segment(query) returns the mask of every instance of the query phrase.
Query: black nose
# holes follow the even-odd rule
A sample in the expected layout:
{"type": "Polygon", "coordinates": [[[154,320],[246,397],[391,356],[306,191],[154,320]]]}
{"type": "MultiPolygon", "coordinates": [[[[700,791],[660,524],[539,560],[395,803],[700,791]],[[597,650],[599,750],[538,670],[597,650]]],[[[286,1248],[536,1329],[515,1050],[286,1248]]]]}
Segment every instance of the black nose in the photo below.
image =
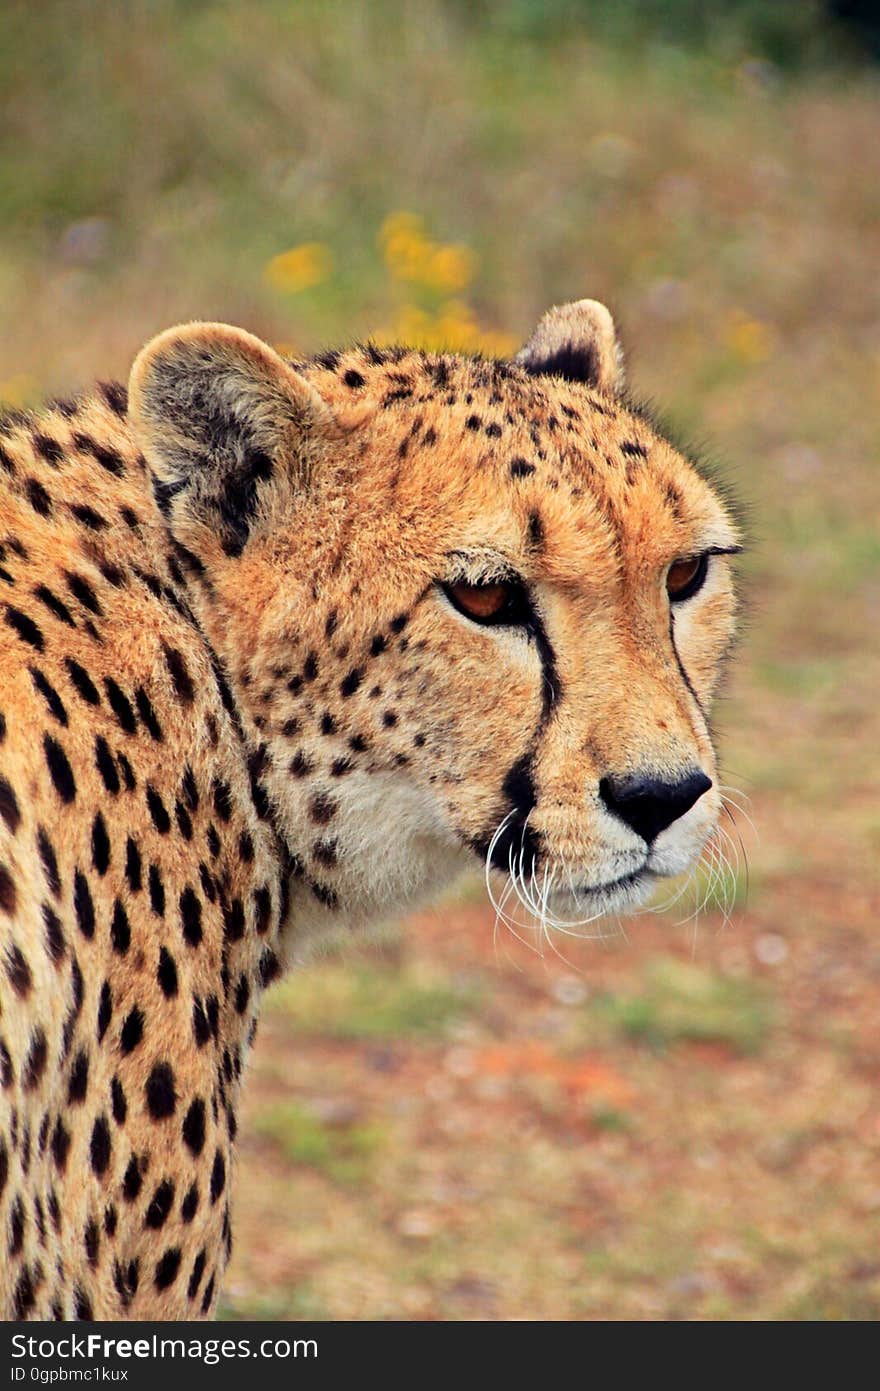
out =
{"type": "Polygon", "coordinates": [[[702,772],[694,772],[677,781],[667,781],[652,777],[630,776],[601,778],[599,785],[599,794],[606,807],[623,821],[649,844],[664,830],[687,812],[712,785],[711,779],[702,772]]]}

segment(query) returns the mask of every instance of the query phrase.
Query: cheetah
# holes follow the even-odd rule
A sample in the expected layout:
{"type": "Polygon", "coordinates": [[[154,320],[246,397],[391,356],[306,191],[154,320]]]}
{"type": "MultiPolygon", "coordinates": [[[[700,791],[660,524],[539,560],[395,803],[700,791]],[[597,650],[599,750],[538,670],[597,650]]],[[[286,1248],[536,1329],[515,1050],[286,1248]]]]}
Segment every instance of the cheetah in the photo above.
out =
{"type": "Polygon", "coordinates": [[[127,388],[113,383],[0,426],[0,1216],[2,1311],[4,1318],[180,1319],[211,1316],[231,1246],[229,1196],[241,1079],[263,993],[279,973],[329,942],[429,897],[478,860],[551,921],[581,921],[646,902],[660,879],[691,867],[711,834],[721,808],[708,709],[734,632],[737,523],[719,492],[626,396],[616,332],[607,309],[588,299],[550,311],[511,362],[366,344],[293,363],[239,328],[197,322],[161,333],[136,358],[127,388]]]}

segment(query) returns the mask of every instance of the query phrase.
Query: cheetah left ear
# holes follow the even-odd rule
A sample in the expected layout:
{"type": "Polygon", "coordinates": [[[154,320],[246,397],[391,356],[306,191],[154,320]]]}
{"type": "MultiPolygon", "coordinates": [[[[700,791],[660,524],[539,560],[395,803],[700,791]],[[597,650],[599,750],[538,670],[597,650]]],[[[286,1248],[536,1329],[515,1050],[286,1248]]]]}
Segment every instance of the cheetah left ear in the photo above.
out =
{"type": "Polygon", "coordinates": [[[268,345],[242,330],[221,324],[193,323],[168,330],[149,342],[134,361],[129,384],[129,414],[132,426],[155,477],[157,498],[174,532],[208,532],[218,538],[227,555],[241,554],[257,516],[261,492],[272,479],[283,478],[295,487],[308,486],[319,451],[332,429],[332,415],[318,392],[268,345]]]}
{"type": "Polygon", "coordinates": [[[552,375],[587,384],[607,394],[619,395],[624,383],[623,357],[611,314],[604,305],[594,300],[585,299],[550,309],[542,318],[531,337],[514,359],[532,375],[552,375]]]}

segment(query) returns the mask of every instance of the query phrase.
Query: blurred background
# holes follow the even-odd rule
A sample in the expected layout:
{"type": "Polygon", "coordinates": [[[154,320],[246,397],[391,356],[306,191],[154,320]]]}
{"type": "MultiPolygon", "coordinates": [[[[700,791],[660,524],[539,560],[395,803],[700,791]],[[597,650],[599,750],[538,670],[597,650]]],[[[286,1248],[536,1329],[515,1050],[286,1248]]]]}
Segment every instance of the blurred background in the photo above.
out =
{"type": "Polygon", "coordinates": [[[367,335],[495,353],[512,351],[551,302],[587,295],[608,301],[620,325],[635,392],[658,400],[677,429],[713,454],[750,514],[754,545],[742,564],[749,608],[741,650],[717,714],[726,775],[749,864],[715,865],[666,913],[607,924],[603,939],[543,949],[498,932],[478,882],[387,934],[382,945],[288,979],[268,996],[241,1123],[235,1253],[221,1311],[226,1318],[873,1319],[880,1315],[880,944],[877,926],[880,560],[878,475],[880,347],[880,23],[871,0],[496,0],[47,0],[0,3],[0,399],[22,406],[126,370],[142,341],[186,317],[231,320],[296,353],[367,335]]]}

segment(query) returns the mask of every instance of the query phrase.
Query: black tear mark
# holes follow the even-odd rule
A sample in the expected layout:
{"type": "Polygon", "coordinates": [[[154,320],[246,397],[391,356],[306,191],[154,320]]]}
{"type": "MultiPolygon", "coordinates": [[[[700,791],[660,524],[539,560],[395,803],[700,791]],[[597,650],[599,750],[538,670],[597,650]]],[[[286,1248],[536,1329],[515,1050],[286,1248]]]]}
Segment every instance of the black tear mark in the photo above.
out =
{"type": "Polygon", "coordinates": [[[693,685],[680,656],[675,639],[674,626],[674,616],[670,610],[669,632],[671,645],[679,672],[686,687],[706,723],[707,721],[707,714],[693,685]]]}
{"type": "Polygon", "coordinates": [[[535,868],[540,851],[540,835],[527,821],[536,804],[537,798],[532,769],[532,753],[528,752],[509,769],[502,784],[502,792],[509,808],[508,819],[498,839],[481,841],[474,847],[484,859],[491,852],[491,866],[508,873],[512,865],[517,868],[521,865],[523,874],[528,877],[535,868]]]}

